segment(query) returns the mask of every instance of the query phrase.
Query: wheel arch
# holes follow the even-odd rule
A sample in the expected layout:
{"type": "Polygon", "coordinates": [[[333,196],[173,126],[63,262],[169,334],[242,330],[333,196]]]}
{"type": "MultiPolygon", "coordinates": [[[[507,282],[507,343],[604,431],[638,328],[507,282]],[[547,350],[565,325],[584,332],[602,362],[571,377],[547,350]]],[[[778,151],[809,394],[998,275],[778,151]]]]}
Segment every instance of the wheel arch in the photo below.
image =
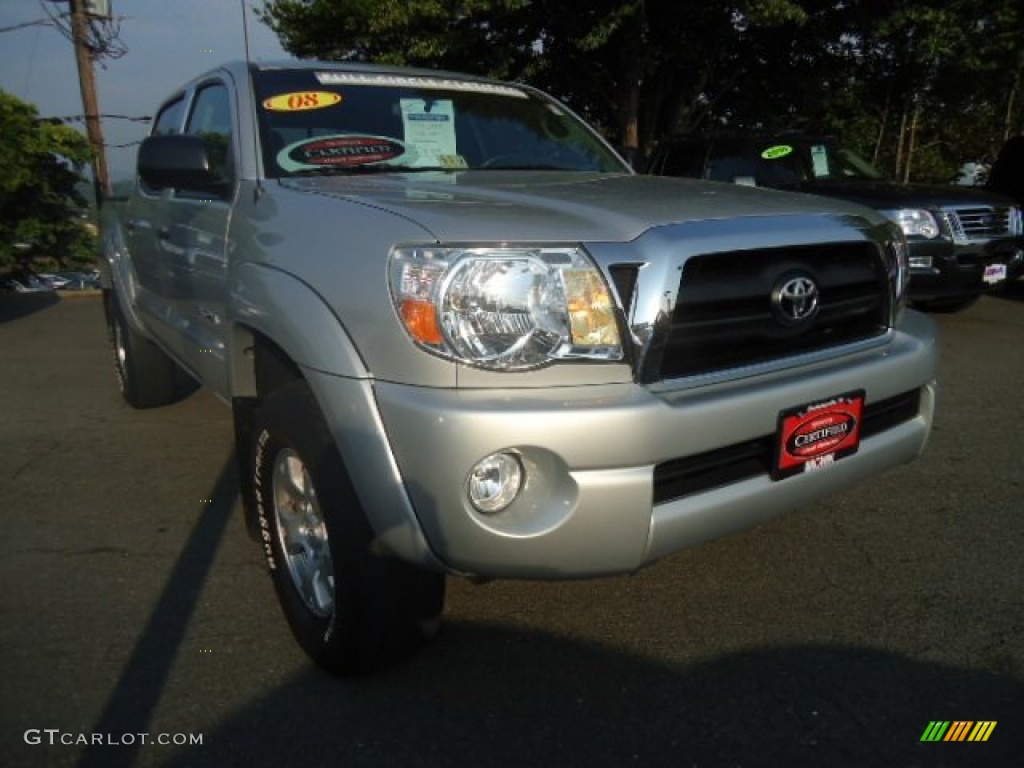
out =
{"type": "Polygon", "coordinates": [[[447,570],[430,549],[411,505],[378,412],[371,374],[339,318],[312,288],[291,275],[270,267],[246,264],[237,271],[231,292],[233,315],[232,358],[232,402],[239,469],[245,479],[241,483],[247,530],[256,541],[262,538],[256,506],[248,490],[253,470],[250,454],[254,416],[262,398],[298,378],[308,384],[331,429],[358,498],[370,517],[382,550],[436,571],[447,570]],[[389,476],[395,482],[380,482],[389,476]]]}
{"type": "Polygon", "coordinates": [[[314,370],[348,378],[367,378],[369,373],[352,340],[335,313],[311,287],[294,276],[276,268],[254,264],[244,264],[235,269],[228,291],[232,321],[228,359],[236,454],[240,473],[246,528],[251,538],[258,540],[262,537],[255,502],[247,490],[252,469],[250,452],[254,414],[261,401],[274,391],[296,380],[310,381],[303,370],[314,370]]]}
{"type": "MultiPolygon", "coordinates": [[[[314,288],[293,275],[271,266],[248,263],[236,268],[229,284],[230,315],[232,320],[231,358],[230,356],[232,397],[257,397],[261,395],[258,368],[277,370],[281,365],[292,374],[301,375],[301,370],[307,368],[333,375],[357,379],[370,377],[370,372],[341,319],[314,288]]],[[[274,383],[275,379],[264,379],[263,384],[274,383]]]]}

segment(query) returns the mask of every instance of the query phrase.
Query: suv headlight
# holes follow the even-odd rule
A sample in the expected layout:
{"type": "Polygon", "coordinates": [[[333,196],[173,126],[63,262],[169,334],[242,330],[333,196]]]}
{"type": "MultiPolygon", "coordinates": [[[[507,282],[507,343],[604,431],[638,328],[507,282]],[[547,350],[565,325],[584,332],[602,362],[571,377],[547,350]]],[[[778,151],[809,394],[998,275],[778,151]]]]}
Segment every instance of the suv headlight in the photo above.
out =
{"type": "Polygon", "coordinates": [[[1009,211],[1009,231],[1012,236],[1019,236],[1024,234],[1024,212],[1019,206],[1012,206],[1009,211]]]}
{"type": "Polygon", "coordinates": [[[939,225],[931,212],[925,209],[907,209],[884,210],[880,212],[899,225],[903,232],[908,237],[917,236],[932,240],[940,234],[939,225]]]}
{"type": "Polygon", "coordinates": [[[417,344],[436,354],[481,367],[499,370],[519,370],[541,366],[555,360],[585,359],[610,361],[621,360],[623,355],[615,304],[602,275],[579,247],[455,247],[411,246],[393,250],[389,272],[392,300],[404,327],[417,344]]]}

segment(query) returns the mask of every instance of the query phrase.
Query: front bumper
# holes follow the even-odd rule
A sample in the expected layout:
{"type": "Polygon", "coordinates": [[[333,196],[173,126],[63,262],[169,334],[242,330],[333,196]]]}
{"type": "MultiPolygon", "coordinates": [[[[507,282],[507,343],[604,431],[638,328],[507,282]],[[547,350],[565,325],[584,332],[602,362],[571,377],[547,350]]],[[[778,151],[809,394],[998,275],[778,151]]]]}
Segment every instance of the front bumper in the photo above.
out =
{"type": "MultiPolygon", "coordinates": [[[[853,355],[769,375],[656,393],[636,384],[557,388],[448,390],[377,382],[372,387],[393,462],[383,477],[354,471],[348,455],[358,446],[365,456],[384,456],[378,438],[363,428],[355,441],[336,410],[335,428],[357,487],[376,495],[372,504],[362,500],[383,545],[408,559],[473,575],[534,579],[566,579],[630,572],[677,550],[735,531],[842,489],[916,457],[923,449],[932,426],[937,352],[933,323],[915,312],[907,312],[903,328],[893,334],[888,344],[853,355]],[[749,477],[661,503],[653,503],[656,465],[775,433],[779,411],[862,387],[868,404],[907,392],[920,392],[918,411],[897,425],[862,440],[859,451],[824,470],[774,482],[766,475],[749,477]],[[489,453],[510,448],[522,455],[528,477],[526,486],[505,513],[482,516],[468,502],[466,491],[470,468],[489,453]]],[[[316,389],[335,400],[322,379],[316,389]]]]}
{"type": "Polygon", "coordinates": [[[1024,273],[1024,247],[1020,239],[1012,240],[1008,239],[970,245],[954,245],[947,240],[929,241],[910,241],[910,256],[912,261],[908,286],[908,298],[913,301],[975,296],[991,290],[998,285],[984,282],[985,267],[1001,263],[1007,267],[1007,281],[1014,279],[1024,273]],[[913,259],[930,258],[932,263],[930,267],[917,267],[913,265],[913,259]]]}

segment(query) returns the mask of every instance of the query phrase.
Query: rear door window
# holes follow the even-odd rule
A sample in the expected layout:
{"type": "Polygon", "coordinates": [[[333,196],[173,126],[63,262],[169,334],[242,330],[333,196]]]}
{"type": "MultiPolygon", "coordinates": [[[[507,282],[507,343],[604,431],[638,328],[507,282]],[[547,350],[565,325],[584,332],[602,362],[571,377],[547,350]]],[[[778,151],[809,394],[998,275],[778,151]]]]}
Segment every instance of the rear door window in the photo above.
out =
{"type": "Polygon", "coordinates": [[[162,107],[154,120],[152,132],[153,135],[163,135],[176,134],[180,132],[181,125],[184,109],[184,97],[180,96],[162,107]]]}

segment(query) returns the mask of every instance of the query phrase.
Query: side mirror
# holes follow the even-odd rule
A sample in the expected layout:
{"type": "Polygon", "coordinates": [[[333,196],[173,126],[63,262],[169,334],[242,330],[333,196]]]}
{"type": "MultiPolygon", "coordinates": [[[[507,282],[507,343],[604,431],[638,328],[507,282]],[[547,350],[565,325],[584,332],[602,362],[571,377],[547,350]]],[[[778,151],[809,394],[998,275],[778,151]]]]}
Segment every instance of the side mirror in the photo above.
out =
{"type": "Polygon", "coordinates": [[[197,135],[152,135],[142,141],[137,160],[137,172],[144,183],[154,189],[177,188],[203,192],[220,193],[225,189],[225,181],[215,169],[209,153],[207,143],[197,135]]]}

